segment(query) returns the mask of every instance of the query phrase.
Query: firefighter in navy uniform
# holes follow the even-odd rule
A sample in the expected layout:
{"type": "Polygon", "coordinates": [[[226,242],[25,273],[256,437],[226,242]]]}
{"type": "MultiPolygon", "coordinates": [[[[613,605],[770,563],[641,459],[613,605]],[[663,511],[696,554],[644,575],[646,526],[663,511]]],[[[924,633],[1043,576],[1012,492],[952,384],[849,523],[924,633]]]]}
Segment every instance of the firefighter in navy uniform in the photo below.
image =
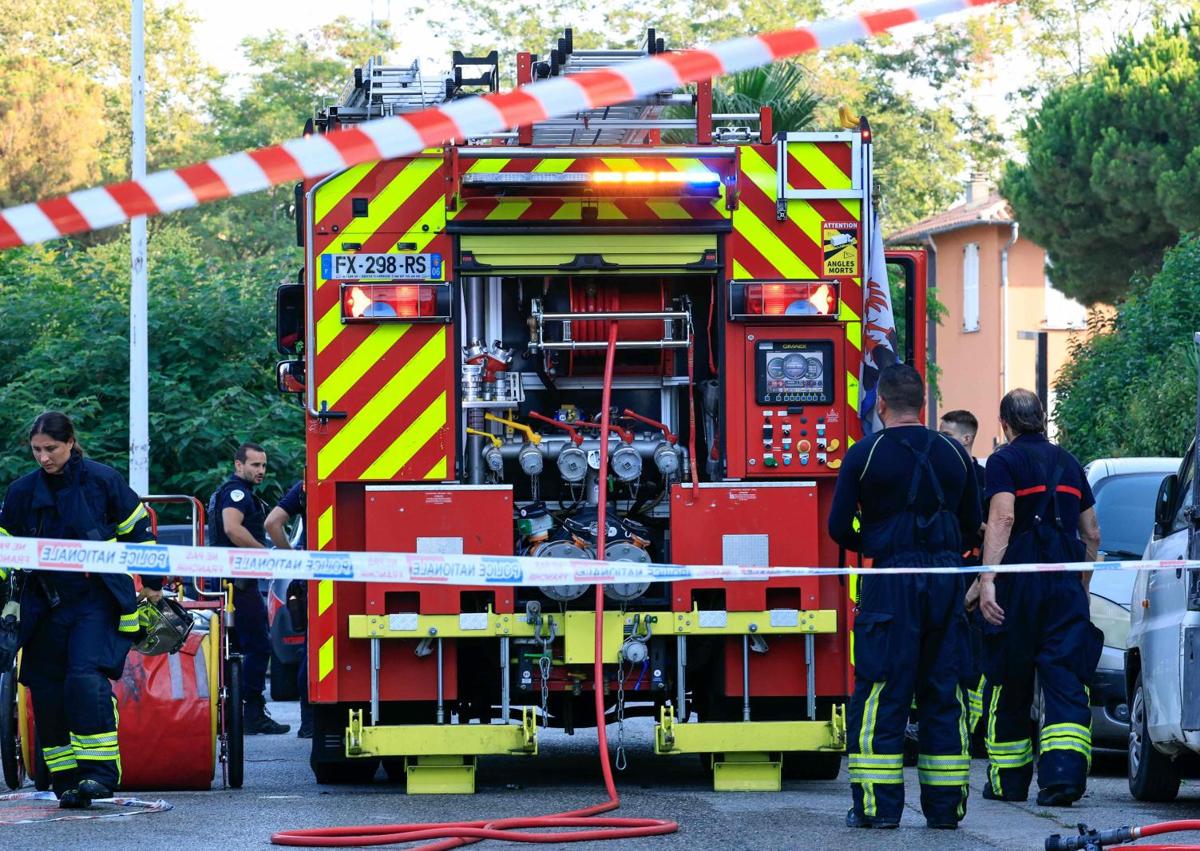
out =
{"type": "MultiPolygon", "coordinates": [[[[962,578],[956,573],[869,574],[859,581],[854,631],[855,688],[848,716],[848,753],[853,805],[847,816],[848,827],[893,828],[899,825],[904,802],[903,740],[910,709],[916,697],[919,732],[918,772],[921,785],[921,806],[929,828],[955,829],[965,814],[970,767],[964,696],[960,683],[967,647],[962,578]]],[[[919,417],[925,402],[921,375],[904,364],[883,369],[878,382],[878,409],[885,428],[849,449],[839,474],[829,520],[829,533],[841,546],[873,558],[875,567],[961,567],[963,551],[973,544],[980,526],[980,509],[969,458],[958,443],[923,426],[919,417]]]]}
{"type": "MultiPolygon", "coordinates": [[[[208,507],[210,545],[220,547],[265,548],[267,539],[265,530],[266,504],[253,490],[264,478],[267,466],[267,455],[262,447],[253,443],[242,443],[235,452],[234,473],[210,496],[208,507]]],[[[285,734],[291,727],[274,721],[266,710],[264,693],[267,669],[271,653],[266,605],[256,579],[234,579],[233,584],[234,623],[233,636],[243,657],[242,690],[244,697],[244,727],[246,734],[285,734]]]]}
{"type": "MultiPolygon", "coordinates": [[[[1038,805],[1068,806],[1083,795],[1091,754],[1090,712],[1087,685],[1094,673],[1102,647],[1102,634],[1090,622],[1088,588],[1090,573],[1056,572],[1021,574],[981,573],[967,605],[977,600],[984,619],[984,671],[993,688],[986,708],[986,740],[989,756],[987,798],[1024,802],[1034,773],[1030,722],[1035,672],[1044,698],[1044,720],[1039,739],[1038,805]]],[[[1046,439],[1044,411],[1036,394],[1020,388],[1005,395],[1000,405],[1000,419],[1008,444],[988,458],[987,489],[990,505],[982,556],[983,565],[1096,561],[1101,535],[1087,478],[1075,457],[1046,439]]]]}
{"type": "MultiPolygon", "coordinates": [[[[131,575],[74,572],[39,572],[26,574],[21,595],[20,642],[23,648],[19,680],[31,691],[39,743],[61,808],[87,808],[94,799],[109,798],[121,779],[117,711],[110,681],[121,676],[127,654],[139,631],[135,585],[131,575]]],[[[153,542],[148,513],[139,499],[116,470],[83,457],[70,419],[62,413],[48,412],[38,416],[29,433],[31,450],[40,468],[11,483],[0,511],[0,532],[12,536],[137,543],[153,542]]],[[[156,601],[161,595],[161,578],[144,577],[142,595],[156,601]]]]}

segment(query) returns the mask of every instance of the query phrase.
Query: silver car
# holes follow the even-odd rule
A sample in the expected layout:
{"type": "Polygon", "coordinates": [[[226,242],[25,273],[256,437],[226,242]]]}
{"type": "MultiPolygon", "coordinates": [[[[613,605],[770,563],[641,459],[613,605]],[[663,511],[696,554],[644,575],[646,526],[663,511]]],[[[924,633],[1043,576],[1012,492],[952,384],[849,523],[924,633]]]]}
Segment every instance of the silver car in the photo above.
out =
{"type": "MultiPolygon", "coordinates": [[[[1101,532],[1101,556],[1106,560],[1140,559],[1153,532],[1156,495],[1163,479],[1179,468],[1179,458],[1143,457],[1095,460],[1084,468],[1096,501],[1096,510],[1101,532]]],[[[1091,687],[1093,744],[1097,747],[1125,750],[1128,746],[1130,710],[1126,694],[1125,655],[1130,625],[1130,605],[1136,575],[1131,571],[1097,571],[1091,580],[1091,620],[1104,634],[1104,647],[1091,687]]]]}

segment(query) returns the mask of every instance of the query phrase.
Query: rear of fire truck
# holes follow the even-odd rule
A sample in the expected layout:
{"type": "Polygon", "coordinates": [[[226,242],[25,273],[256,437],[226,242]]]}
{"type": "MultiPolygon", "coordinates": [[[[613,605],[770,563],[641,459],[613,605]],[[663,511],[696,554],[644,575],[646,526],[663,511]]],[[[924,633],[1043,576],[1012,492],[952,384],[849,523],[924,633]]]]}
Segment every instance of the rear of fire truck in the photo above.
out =
{"type": "MultiPolygon", "coordinates": [[[[596,725],[592,691],[605,692],[607,724],[652,714],[657,754],[700,754],[720,790],[779,789],[781,774],[834,778],[845,743],[844,706],[851,688],[850,587],[843,577],[770,578],[770,566],[836,565],[840,554],[824,529],[844,450],[861,434],[857,413],[871,201],[871,146],[868,126],[821,133],[771,133],[770,115],[713,115],[710,82],[697,87],[395,160],[368,163],[297,187],[298,235],[306,251],[303,281],[279,291],[281,349],[304,357],[280,365],[281,388],[302,391],[306,412],[309,540],[314,549],[428,553],[426,583],[402,585],[319,581],[309,593],[309,689],[316,716],[311,765],[319,782],[365,779],[382,766],[414,792],[471,792],[478,755],[536,756],[540,727],[573,730],[596,725]],[[564,566],[559,584],[522,588],[502,569],[487,588],[459,586],[439,557],[451,553],[593,559],[602,533],[608,562],[745,565],[767,568],[756,581],[647,583],[564,566]],[[618,326],[611,433],[598,433],[608,323],[618,326]],[[603,683],[593,680],[596,593],[605,593],[603,683]],[[605,531],[596,526],[601,476],[611,495],[605,531]],[[694,119],[664,118],[678,105],[694,107],[694,119]],[[609,469],[598,469],[601,440],[609,441],[609,469]]],[[[318,113],[314,130],[325,132],[497,87],[499,58],[454,56],[454,72],[444,78],[372,63],[356,71],[341,100],[318,113]]],[[[638,51],[575,51],[569,30],[549,56],[517,55],[518,82],[577,73],[664,50],[652,31],[638,51]]]]}

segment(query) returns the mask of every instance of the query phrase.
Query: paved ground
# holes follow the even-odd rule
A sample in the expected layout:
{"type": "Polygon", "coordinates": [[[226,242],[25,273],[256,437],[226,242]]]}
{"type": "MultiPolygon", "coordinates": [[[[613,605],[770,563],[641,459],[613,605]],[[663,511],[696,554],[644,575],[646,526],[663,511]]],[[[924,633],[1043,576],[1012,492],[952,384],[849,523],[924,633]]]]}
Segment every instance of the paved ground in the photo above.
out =
{"type": "MultiPolygon", "coordinates": [[[[530,760],[486,760],[480,765],[479,793],[472,797],[407,797],[401,787],[380,780],[369,786],[319,787],[312,779],[307,766],[307,744],[290,735],[248,738],[245,788],[239,791],[145,794],[140,797],[168,799],[175,807],[172,812],[113,819],[0,826],[0,848],[47,848],[95,851],[151,847],[240,849],[267,848],[271,832],[285,828],[484,818],[505,814],[532,815],[590,805],[603,796],[594,757],[595,735],[544,736],[541,756],[530,760]]],[[[1068,811],[980,800],[984,763],[977,761],[968,816],[958,832],[927,831],[917,806],[915,777],[909,779],[909,804],[901,830],[888,832],[849,831],[842,825],[849,798],[845,777],[829,782],[787,781],[781,794],[716,794],[708,787],[694,758],[663,759],[652,755],[649,719],[629,723],[631,747],[628,769],[617,778],[624,801],[620,814],[676,819],[681,825],[679,834],[625,843],[581,843],[570,847],[586,850],[636,846],[659,851],[710,849],[746,850],[851,848],[890,849],[1039,849],[1049,833],[1073,832],[1076,822],[1105,827],[1193,817],[1200,802],[1200,783],[1186,782],[1178,802],[1168,805],[1143,805],[1129,798],[1121,758],[1099,759],[1087,798],[1068,811]]],[[[299,719],[295,703],[273,705],[275,718],[295,725],[299,719]]],[[[498,842],[482,847],[510,849],[527,846],[498,842]]]]}

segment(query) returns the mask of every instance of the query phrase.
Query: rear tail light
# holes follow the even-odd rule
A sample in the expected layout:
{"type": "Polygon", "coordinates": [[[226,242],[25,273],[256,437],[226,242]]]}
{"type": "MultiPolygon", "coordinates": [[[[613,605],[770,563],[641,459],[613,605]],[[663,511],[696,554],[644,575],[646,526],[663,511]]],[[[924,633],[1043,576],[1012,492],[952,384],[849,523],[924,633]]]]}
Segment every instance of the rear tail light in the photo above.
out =
{"type": "Polygon", "coordinates": [[[751,319],[780,317],[797,318],[807,317],[818,318],[836,317],[839,311],[839,291],[837,282],[816,281],[811,282],[767,283],[730,282],[730,308],[731,318],[751,319]]]}
{"type": "Polygon", "coordinates": [[[443,284],[381,284],[350,283],[341,285],[341,312],[343,322],[415,321],[435,321],[446,322],[450,320],[450,288],[443,284]]]}

